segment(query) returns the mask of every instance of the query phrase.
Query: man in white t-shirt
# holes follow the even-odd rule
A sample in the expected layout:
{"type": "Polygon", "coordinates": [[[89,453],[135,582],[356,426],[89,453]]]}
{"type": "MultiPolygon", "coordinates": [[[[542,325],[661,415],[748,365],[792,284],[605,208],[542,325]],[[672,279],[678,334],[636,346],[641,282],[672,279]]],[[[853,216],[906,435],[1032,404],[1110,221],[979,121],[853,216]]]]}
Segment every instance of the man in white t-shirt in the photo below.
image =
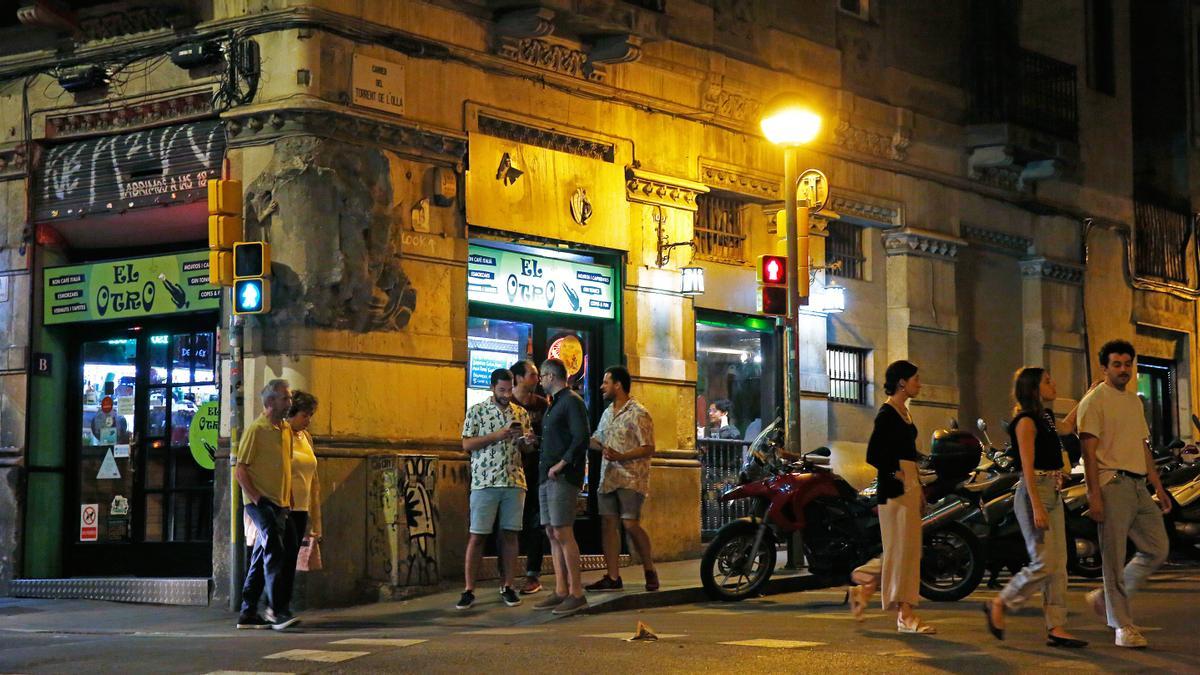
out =
{"type": "Polygon", "coordinates": [[[1085,395],[1078,407],[1078,423],[1088,490],[1089,516],[1098,523],[1103,564],[1103,587],[1087,594],[1088,603],[1116,632],[1116,646],[1137,648],[1146,647],[1148,643],[1133,623],[1130,608],[1130,597],[1165,560],[1170,548],[1162,516],[1172,508],[1170,498],[1163,487],[1148,445],[1149,431],[1141,401],[1134,391],[1126,388],[1133,375],[1136,353],[1129,341],[1115,340],[1104,344],[1099,351],[1099,362],[1105,378],[1104,382],[1085,395]],[[1133,540],[1138,552],[1125,566],[1127,538],[1133,540]],[[1146,489],[1147,478],[1153,486],[1158,505],[1146,489]]]}

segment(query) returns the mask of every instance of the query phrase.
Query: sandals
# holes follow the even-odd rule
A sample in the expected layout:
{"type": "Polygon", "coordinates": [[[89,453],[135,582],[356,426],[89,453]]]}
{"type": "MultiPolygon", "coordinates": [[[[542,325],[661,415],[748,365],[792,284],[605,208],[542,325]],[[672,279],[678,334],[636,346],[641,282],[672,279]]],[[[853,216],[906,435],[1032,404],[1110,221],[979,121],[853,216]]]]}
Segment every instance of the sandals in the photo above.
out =
{"type": "Polygon", "coordinates": [[[903,634],[911,634],[932,635],[937,633],[936,627],[917,619],[915,623],[911,625],[906,623],[897,616],[897,632],[903,634]]]}
{"type": "Polygon", "coordinates": [[[863,595],[863,586],[851,586],[848,591],[850,608],[851,613],[855,621],[860,622],[864,621],[864,614],[867,603],[867,598],[863,595]]]}

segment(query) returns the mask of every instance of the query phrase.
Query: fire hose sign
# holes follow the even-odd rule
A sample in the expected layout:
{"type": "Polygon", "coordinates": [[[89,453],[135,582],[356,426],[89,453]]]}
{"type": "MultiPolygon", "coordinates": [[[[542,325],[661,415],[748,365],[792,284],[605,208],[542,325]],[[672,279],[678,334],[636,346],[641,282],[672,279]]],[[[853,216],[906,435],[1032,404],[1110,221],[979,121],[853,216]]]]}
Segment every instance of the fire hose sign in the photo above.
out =
{"type": "Polygon", "coordinates": [[[91,542],[97,541],[98,537],[98,528],[97,524],[98,516],[98,504],[81,504],[80,541],[91,542]]]}

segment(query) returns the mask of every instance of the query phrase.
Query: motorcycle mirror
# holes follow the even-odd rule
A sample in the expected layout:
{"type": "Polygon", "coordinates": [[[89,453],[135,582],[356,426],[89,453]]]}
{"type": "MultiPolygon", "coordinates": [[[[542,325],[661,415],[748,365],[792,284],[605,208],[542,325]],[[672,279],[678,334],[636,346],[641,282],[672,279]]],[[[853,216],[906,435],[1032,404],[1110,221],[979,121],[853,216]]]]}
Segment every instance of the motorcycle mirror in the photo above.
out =
{"type": "Polygon", "coordinates": [[[983,431],[987,431],[988,426],[983,418],[978,418],[976,424],[978,430],[983,431]]]}
{"type": "Polygon", "coordinates": [[[828,447],[822,446],[807,453],[808,455],[822,457],[831,457],[831,451],[828,447]]]}
{"type": "Polygon", "coordinates": [[[949,427],[954,430],[960,429],[959,428],[959,424],[957,419],[953,418],[950,419],[949,427]]]}

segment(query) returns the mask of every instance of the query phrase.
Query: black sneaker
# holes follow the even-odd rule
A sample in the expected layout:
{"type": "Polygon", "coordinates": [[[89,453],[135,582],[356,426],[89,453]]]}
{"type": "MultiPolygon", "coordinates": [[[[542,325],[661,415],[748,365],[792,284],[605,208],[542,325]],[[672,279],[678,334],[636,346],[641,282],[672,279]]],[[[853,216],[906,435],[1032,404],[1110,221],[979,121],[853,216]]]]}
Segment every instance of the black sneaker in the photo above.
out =
{"type": "Polygon", "coordinates": [[[256,613],[248,614],[244,613],[239,615],[236,626],[237,629],[249,629],[253,630],[266,629],[271,627],[271,623],[265,620],[256,613]]]}
{"type": "Polygon", "coordinates": [[[465,610],[471,608],[475,602],[475,595],[472,591],[468,590],[463,592],[458,603],[454,606],[458,610],[465,610]]]}
{"type": "Polygon", "coordinates": [[[500,596],[504,603],[509,607],[514,607],[522,604],[522,600],[518,596],[515,590],[511,587],[506,586],[501,588],[500,592],[500,596]]]}
{"type": "Polygon", "coordinates": [[[299,623],[300,619],[289,612],[277,612],[274,616],[270,626],[273,630],[282,631],[299,623]]]}
{"type": "Polygon", "coordinates": [[[589,592],[614,592],[623,590],[623,583],[620,577],[613,581],[607,574],[598,581],[585,587],[585,590],[589,592]]]}

